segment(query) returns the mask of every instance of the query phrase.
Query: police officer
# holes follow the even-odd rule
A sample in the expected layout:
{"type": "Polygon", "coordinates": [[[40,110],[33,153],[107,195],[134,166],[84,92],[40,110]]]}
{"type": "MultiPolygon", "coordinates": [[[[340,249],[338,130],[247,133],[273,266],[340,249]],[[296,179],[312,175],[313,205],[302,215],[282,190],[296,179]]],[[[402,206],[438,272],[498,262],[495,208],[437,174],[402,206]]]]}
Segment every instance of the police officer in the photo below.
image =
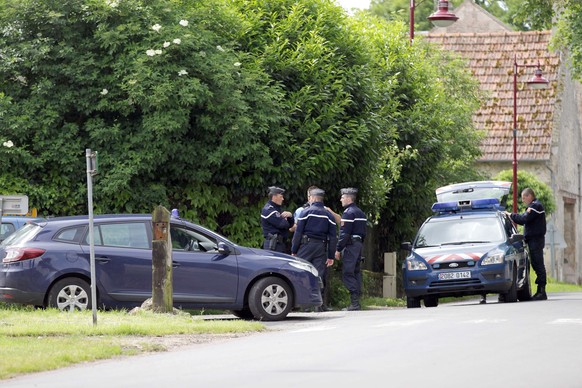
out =
{"type": "Polygon", "coordinates": [[[527,207],[524,213],[520,214],[506,212],[510,217],[512,221],[520,225],[524,225],[524,235],[525,241],[528,247],[531,264],[536,274],[537,291],[532,298],[534,300],[547,300],[547,295],[545,291],[546,281],[546,272],[544,262],[543,251],[545,244],[546,223],[545,210],[541,202],[537,200],[534,192],[532,188],[527,188],[522,191],[521,196],[522,201],[527,207]]]}
{"type": "MultiPolygon", "coordinates": [[[[309,200],[310,206],[303,210],[300,217],[297,221],[297,226],[292,241],[292,246],[291,251],[292,255],[300,257],[312,263],[318,271],[319,276],[325,280],[327,267],[333,265],[334,261],[334,250],[337,241],[336,234],[336,223],[332,214],[324,207],[323,200],[325,193],[322,189],[316,188],[309,191],[309,200]]],[[[317,311],[324,311],[320,307],[317,311]]],[[[323,296],[326,290],[322,290],[323,296]]]]}
{"type": "Polygon", "coordinates": [[[362,285],[360,266],[363,244],[366,234],[367,219],[364,213],[355,203],[358,190],[354,188],[345,188],[341,190],[341,196],[340,200],[345,210],[341,217],[340,234],[335,254],[336,260],[340,260],[343,253],[342,275],[343,283],[350,293],[350,304],[347,309],[350,311],[361,309],[359,299],[361,295],[362,285]]]}
{"type": "Polygon", "coordinates": [[[285,240],[289,232],[289,228],[294,225],[294,219],[292,214],[288,211],[282,211],[281,207],[284,200],[284,189],[273,186],[268,189],[269,200],[264,206],[261,212],[261,224],[265,240],[262,248],[285,253],[286,249],[285,240]]]}

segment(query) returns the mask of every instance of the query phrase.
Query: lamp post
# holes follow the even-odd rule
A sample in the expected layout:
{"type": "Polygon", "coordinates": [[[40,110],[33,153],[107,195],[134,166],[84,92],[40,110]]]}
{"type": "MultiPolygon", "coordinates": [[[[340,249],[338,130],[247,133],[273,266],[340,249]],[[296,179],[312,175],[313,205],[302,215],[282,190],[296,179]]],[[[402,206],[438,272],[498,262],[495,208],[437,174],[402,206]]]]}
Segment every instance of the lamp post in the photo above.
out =
{"type": "Polygon", "coordinates": [[[514,57],[513,82],[513,185],[512,183],[513,191],[513,212],[517,214],[517,193],[518,189],[517,184],[517,76],[519,67],[536,68],[534,75],[526,84],[533,89],[538,90],[547,88],[549,84],[548,80],[542,76],[542,72],[539,61],[538,61],[537,65],[525,64],[518,64],[517,60],[517,56],[514,57]]]}
{"type": "MultiPolygon", "coordinates": [[[[456,15],[449,11],[449,1],[444,1],[438,0],[438,10],[429,16],[428,18],[435,26],[440,27],[448,27],[459,19],[456,15]]],[[[410,0],[410,44],[412,44],[414,37],[414,13],[416,4],[416,0],[410,0]]]]}

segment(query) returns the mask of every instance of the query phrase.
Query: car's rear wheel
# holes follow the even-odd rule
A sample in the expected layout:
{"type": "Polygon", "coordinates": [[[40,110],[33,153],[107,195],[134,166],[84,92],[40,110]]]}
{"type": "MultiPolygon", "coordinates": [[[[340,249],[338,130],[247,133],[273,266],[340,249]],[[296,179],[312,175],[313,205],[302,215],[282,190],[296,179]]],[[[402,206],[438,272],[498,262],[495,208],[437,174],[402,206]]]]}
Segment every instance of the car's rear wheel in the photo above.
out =
{"type": "Polygon", "coordinates": [[[247,308],[240,310],[232,310],[233,315],[234,315],[239,318],[247,320],[253,319],[254,318],[252,312],[247,308]]]}
{"type": "Polygon", "coordinates": [[[421,303],[420,298],[411,297],[407,297],[407,308],[419,308],[421,307],[421,303]]]}
{"type": "Polygon", "coordinates": [[[438,305],[438,297],[434,296],[428,296],[424,297],[424,303],[425,307],[437,307],[438,305]]]}
{"type": "Polygon", "coordinates": [[[517,302],[517,296],[518,298],[517,289],[517,269],[514,267],[511,287],[507,293],[501,294],[502,298],[505,303],[512,303],[517,302]]]}
{"type": "Polygon", "coordinates": [[[48,306],[51,307],[60,309],[62,311],[81,311],[92,307],[90,297],[90,285],[85,281],[81,279],[72,277],[62,279],[55,283],[51,288],[48,295],[48,306]]]}
{"type": "Polygon", "coordinates": [[[275,277],[268,277],[258,280],[252,287],[249,293],[248,304],[251,312],[255,319],[267,321],[277,321],[285,318],[291,310],[293,306],[293,297],[290,286],[282,279],[275,277]]]}

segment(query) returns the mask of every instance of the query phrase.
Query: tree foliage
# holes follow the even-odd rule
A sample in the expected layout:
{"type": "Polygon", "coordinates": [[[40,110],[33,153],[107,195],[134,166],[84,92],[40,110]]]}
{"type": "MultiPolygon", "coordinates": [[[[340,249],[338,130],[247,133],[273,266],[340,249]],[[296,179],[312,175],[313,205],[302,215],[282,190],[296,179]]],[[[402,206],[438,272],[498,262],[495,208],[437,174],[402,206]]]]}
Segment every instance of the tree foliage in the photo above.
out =
{"type": "MultiPolygon", "coordinates": [[[[547,216],[551,215],[556,210],[556,205],[553,193],[550,187],[541,181],[533,174],[529,172],[521,170],[518,170],[517,174],[518,196],[518,213],[523,213],[526,209],[525,204],[520,200],[521,196],[521,191],[526,188],[532,188],[536,196],[536,197],[543,205],[547,216]]],[[[513,170],[503,170],[493,178],[497,180],[512,182],[513,178],[513,170]]],[[[506,209],[513,209],[513,192],[514,188],[512,187],[508,196],[506,207],[506,209]]]]}
{"type": "MultiPolygon", "coordinates": [[[[470,117],[478,102],[477,84],[467,74],[462,63],[426,45],[409,46],[404,22],[389,22],[362,12],[353,17],[329,0],[216,0],[211,2],[183,0],[0,0],[0,142],[13,142],[13,147],[0,147],[0,192],[29,194],[31,204],[48,216],[86,213],[85,148],[99,151],[99,172],[94,185],[96,212],[150,212],[157,204],[180,209],[183,216],[220,231],[239,242],[258,244],[261,238],[258,213],[265,200],[265,187],[274,184],[286,187],[290,205],[303,202],[305,188],[316,183],[335,199],[342,186],[360,187],[360,204],[392,239],[382,239],[384,248],[409,232],[436,186],[472,174],[472,162],[478,154],[479,134],[473,130],[470,117]]],[[[338,201],[328,201],[337,210],[338,201]]]]}

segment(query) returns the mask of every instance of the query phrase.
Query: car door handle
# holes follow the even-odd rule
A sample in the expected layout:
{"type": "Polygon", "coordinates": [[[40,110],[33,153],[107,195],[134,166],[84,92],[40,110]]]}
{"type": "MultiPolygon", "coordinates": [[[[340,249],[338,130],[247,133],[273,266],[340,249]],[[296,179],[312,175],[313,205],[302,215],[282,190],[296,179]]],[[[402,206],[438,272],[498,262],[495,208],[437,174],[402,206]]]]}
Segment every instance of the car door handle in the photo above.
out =
{"type": "Polygon", "coordinates": [[[173,261],[172,260],[172,264],[173,268],[179,267],[181,264],[177,262],[173,261]]]}
{"type": "Polygon", "coordinates": [[[111,261],[112,260],[108,257],[104,256],[105,257],[96,257],[95,260],[100,262],[103,263],[107,263],[111,261]]]}

